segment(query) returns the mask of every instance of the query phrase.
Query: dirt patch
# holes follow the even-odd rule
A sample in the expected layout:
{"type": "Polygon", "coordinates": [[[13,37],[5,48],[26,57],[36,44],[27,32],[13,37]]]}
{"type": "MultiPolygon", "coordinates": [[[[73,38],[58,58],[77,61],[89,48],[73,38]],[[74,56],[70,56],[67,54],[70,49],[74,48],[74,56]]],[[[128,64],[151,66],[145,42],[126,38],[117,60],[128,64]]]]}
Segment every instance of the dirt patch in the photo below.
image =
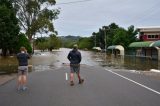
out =
{"type": "Polygon", "coordinates": [[[2,85],[11,80],[15,78],[16,78],[16,74],[12,74],[8,75],[0,75],[0,85],[2,85]]]}

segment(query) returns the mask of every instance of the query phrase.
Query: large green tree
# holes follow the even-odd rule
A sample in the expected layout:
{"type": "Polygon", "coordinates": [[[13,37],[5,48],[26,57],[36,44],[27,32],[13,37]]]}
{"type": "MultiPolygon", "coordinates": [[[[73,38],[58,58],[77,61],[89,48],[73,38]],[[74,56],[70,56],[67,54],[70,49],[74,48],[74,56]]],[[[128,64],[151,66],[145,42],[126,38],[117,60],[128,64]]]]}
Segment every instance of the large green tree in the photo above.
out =
{"type": "Polygon", "coordinates": [[[59,49],[61,47],[61,43],[60,39],[56,36],[57,35],[51,34],[48,41],[48,48],[51,52],[53,48],[54,49],[59,49]]]}
{"type": "Polygon", "coordinates": [[[138,41],[138,39],[136,35],[138,34],[138,30],[136,29],[134,29],[136,28],[132,25],[128,27],[127,32],[128,38],[130,39],[130,43],[137,41],[138,41]]]}
{"type": "Polygon", "coordinates": [[[133,25],[132,25],[130,26],[129,26],[127,30],[123,28],[118,28],[115,33],[115,35],[113,39],[113,44],[116,45],[120,45],[124,46],[125,49],[128,49],[129,44],[133,42],[137,41],[137,36],[136,38],[137,32],[137,30],[135,30],[133,25]]]}
{"type": "Polygon", "coordinates": [[[103,34],[105,38],[104,38],[106,41],[106,45],[107,47],[111,45],[113,45],[113,40],[116,32],[119,27],[117,24],[113,23],[111,23],[111,24],[107,26],[103,26],[102,28],[104,33],[103,34]]]}
{"type": "Polygon", "coordinates": [[[53,48],[54,49],[59,49],[61,46],[61,42],[60,37],[59,39],[56,35],[52,34],[48,37],[43,37],[37,38],[35,42],[34,42],[37,49],[39,49],[43,51],[46,49],[50,50],[51,52],[53,48]]]}
{"type": "Polygon", "coordinates": [[[18,21],[16,17],[15,12],[10,1],[8,0],[0,0],[0,49],[2,49],[2,55],[6,56],[8,50],[10,53],[13,52],[17,42],[18,42],[18,38],[19,28],[18,21]]]}
{"type": "Polygon", "coordinates": [[[22,47],[23,46],[24,47],[28,50],[26,51],[31,54],[32,52],[32,48],[30,43],[28,39],[27,39],[25,34],[21,33],[20,33],[18,37],[18,42],[15,47],[16,48],[16,52],[19,52],[21,46],[22,47]]]}
{"type": "Polygon", "coordinates": [[[92,41],[91,37],[83,37],[82,39],[81,37],[78,43],[80,49],[92,49],[94,44],[93,39],[92,41]]]}
{"type": "Polygon", "coordinates": [[[41,38],[37,38],[34,43],[36,44],[34,45],[36,48],[42,50],[40,51],[45,51],[43,50],[48,49],[48,38],[46,37],[39,37],[41,38]]]}
{"type": "Polygon", "coordinates": [[[96,32],[92,33],[93,37],[94,35],[94,41],[95,39],[95,35],[96,37],[96,46],[98,46],[102,48],[103,49],[105,49],[105,44],[106,46],[107,47],[113,44],[113,39],[115,35],[116,30],[120,27],[116,24],[115,23],[111,23],[111,24],[107,26],[102,26],[104,27],[98,29],[100,30],[96,33],[96,32]]]}
{"type": "Polygon", "coordinates": [[[30,42],[33,39],[36,33],[48,32],[49,31],[53,32],[55,31],[54,29],[53,20],[57,19],[59,17],[57,17],[60,11],[58,10],[60,9],[51,9],[52,7],[50,6],[55,5],[56,1],[54,0],[12,0],[14,8],[17,10],[17,14],[21,28],[25,32],[30,42]]]}
{"type": "Polygon", "coordinates": [[[128,49],[128,45],[133,42],[136,41],[137,41],[137,37],[136,36],[138,32],[135,29],[133,25],[129,26],[128,29],[123,29],[125,28],[120,27],[116,24],[115,23],[111,23],[111,24],[107,26],[104,26],[98,30],[100,31],[96,33],[95,32],[91,35],[93,35],[91,38],[95,40],[95,35],[96,37],[96,44],[97,46],[99,44],[100,47],[104,49],[106,44],[107,48],[108,46],[115,45],[121,45],[125,47],[125,49],[128,49]],[[97,41],[99,43],[97,44],[97,41]]]}
{"type": "Polygon", "coordinates": [[[112,42],[113,42],[113,45],[121,45],[126,48],[128,47],[129,43],[130,40],[128,34],[127,36],[127,31],[123,28],[118,28],[116,32],[112,42]]]}

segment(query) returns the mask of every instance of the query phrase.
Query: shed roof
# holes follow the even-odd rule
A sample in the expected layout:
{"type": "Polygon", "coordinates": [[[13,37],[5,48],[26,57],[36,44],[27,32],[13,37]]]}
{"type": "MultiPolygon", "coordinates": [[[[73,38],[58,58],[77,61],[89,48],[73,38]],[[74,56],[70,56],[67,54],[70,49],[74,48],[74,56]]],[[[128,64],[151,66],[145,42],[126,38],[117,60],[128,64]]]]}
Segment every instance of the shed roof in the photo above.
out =
{"type": "Polygon", "coordinates": [[[110,50],[116,49],[120,50],[120,55],[124,55],[124,47],[120,45],[113,45],[111,46],[110,46],[106,49],[112,49],[110,50]]]}
{"type": "Polygon", "coordinates": [[[100,51],[102,49],[99,47],[94,47],[91,49],[98,50],[100,51]]]}
{"type": "Polygon", "coordinates": [[[123,46],[119,45],[111,45],[113,46],[110,46],[106,49],[113,49],[124,50],[123,46]]]}
{"type": "Polygon", "coordinates": [[[151,44],[151,47],[160,47],[160,40],[156,41],[151,44]]]}
{"type": "Polygon", "coordinates": [[[151,47],[151,43],[152,44],[154,43],[151,41],[146,41],[144,42],[134,42],[129,45],[129,47],[151,47]]]}

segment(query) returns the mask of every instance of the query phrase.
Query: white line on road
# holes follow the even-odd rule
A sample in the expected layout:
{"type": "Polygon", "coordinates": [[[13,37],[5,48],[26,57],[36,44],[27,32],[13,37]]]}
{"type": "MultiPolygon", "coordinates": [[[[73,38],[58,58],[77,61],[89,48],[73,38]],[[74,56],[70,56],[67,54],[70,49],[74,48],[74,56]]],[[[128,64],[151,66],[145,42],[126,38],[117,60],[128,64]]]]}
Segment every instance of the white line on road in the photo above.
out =
{"type": "Polygon", "coordinates": [[[68,75],[69,74],[65,73],[66,80],[68,80],[68,75]]]}
{"type": "Polygon", "coordinates": [[[121,75],[117,73],[110,70],[104,69],[112,73],[125,79],[138,85],[151,91],[155,93],[160,95],[160,92],[157,91],[144,85],[137,82],[128,78],[121,75]]]}

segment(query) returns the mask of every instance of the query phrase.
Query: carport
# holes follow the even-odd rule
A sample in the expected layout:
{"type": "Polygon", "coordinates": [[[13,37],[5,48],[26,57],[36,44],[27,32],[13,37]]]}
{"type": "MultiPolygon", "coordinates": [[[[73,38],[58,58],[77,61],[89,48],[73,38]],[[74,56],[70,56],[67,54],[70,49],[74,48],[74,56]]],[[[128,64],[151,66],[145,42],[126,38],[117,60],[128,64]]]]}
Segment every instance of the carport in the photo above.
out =
{"type": "Polygon", "coordinates": [[[160,60],[160,47],[159,49],[160,45],[160,40],[154,42],[149,46],[156,48],[158,53],[157,52],[158,56],[158,60],[160,60]]]}
{"type": "Polygon", "coordinates": [[[124,47],[120,45],[114,45],[110,46],[106,49],[112,50],[112,55],[114,53],[116,55],[124,55],[124,47]],[[117,50],[119,51],[116,51],[117,50]]]}
{"type": "Polygon", "coordinates": [[[158,41],[145,41],[143,42],[134,42],[129,45],[129,47],[134,48],[136,48],[136,54],[134,55],[142,57],[148,57],[156,59],[158,59],[159,61],[160,57],[159,59],[160,53],[158,45],[159,47],[160,45],[160,41],[156,42],[158,41]]]}
{"type": "Polygon", "coordinates": [[[101,51],[102,49],[99,47],[93,47],[92,49],[97,51],[101,51]]]}

